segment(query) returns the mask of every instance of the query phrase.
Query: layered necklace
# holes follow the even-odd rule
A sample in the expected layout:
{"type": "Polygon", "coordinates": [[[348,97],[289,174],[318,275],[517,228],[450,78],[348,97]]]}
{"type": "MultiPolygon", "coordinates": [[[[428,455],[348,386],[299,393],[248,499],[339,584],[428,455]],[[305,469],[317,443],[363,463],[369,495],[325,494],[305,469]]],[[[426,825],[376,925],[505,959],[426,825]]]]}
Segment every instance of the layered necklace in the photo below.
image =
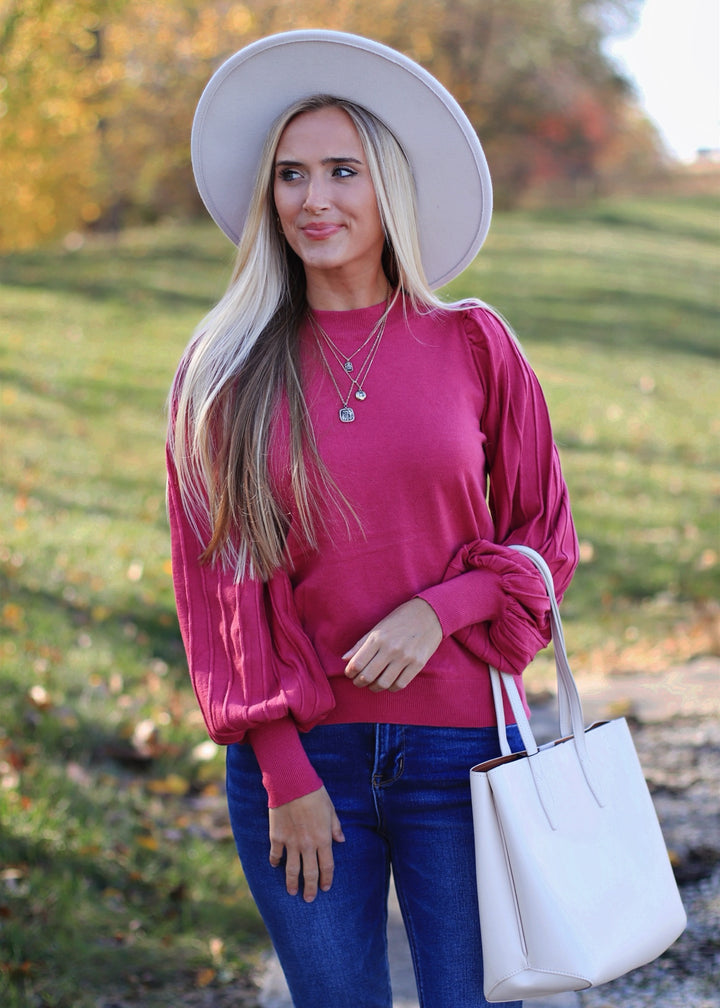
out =
{"type": "Polygon", "coordinates": [[[341,403],[338,415],[341,422],[348,423],[355,421],[355,411],[349,404],[352,396],[358,401],[363,401],[368,397],[364,386],[381,343],[389,313],[397,297],[397,291],[392,298],[388,295],[384,312],[375,324],[369,334],[357,349],[347,355],[336,345],[311,311],[308,311],[307,316],[325,367],[341,403]],[[345,396],[335,374],[333,363],[341,369],[340,382],[349,379],[350,385],[345,396]],[[364,350],[366,353],[362,361],[355,361],[364,350]]]}

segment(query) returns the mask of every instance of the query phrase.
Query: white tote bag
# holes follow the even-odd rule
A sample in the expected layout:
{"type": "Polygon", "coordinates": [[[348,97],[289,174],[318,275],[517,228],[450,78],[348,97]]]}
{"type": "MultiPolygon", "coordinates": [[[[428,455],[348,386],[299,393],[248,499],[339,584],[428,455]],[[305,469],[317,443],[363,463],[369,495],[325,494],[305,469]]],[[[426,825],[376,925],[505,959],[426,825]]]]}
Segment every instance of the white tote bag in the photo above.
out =
{"type": "Polygon", "coordinates": [[[491,1002],[527,998],[589,988],[617,977],[660,956],[684,931],[686,918],[655,811],[625,718],[584,727],[580,698],[569,665],[550,570],[535,550],[518,546],[542,571],[551,600],[553,638],[557,668],[561,739],[538,748],[512,676],[491,669],[502,756],[472,768],[470,774],[486,998],[491,1002]],[[507,692],[526,750],[512,755],[506,740],[502,688],[507,692]]]}

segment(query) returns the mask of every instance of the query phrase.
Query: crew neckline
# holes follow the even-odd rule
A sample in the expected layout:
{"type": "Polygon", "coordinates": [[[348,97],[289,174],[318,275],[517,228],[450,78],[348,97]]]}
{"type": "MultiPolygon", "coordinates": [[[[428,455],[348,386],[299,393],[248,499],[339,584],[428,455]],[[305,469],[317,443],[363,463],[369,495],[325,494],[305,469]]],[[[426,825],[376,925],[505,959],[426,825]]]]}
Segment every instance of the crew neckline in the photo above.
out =
{"type": "MultiPolygon", "coordinates": [[[[368,332],[377,322],[383,313],[387,303],[385,299],[373,305],[354,309],[310,309],[313,316],[326,331],[334,330],[335,334],[353,337],[368,332]]],[[[405,298],[401,293],[392,306],[388,315],[387,324],[390,324],[405,313],[405,298]]],[[[306,320],[305,324],[309,326],[306,320]]]]}

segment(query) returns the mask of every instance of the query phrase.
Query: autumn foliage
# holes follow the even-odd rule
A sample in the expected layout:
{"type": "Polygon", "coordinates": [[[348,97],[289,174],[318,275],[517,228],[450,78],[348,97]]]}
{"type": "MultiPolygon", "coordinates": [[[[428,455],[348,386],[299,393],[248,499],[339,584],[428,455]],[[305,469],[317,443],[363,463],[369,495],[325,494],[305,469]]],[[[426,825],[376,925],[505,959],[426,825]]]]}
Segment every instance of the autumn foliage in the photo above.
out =
{"type": "Polygon", "coordinates": [[[246,4],[221,0],[6,0],[0,7],[0,249],[21,248],[88,227],[120,228],[124,223],[192,211],[198,207],[189,167],[189,132],[194,106],[209,75],[226,56],[250,41],[276,31],[315,25],[369,35],[415,56],[451,89],[467,110],[486,147],[500,202],[509,204],[530,191],[575,193],[607,188],[624,175],[654,168],[660,159],[657,137],[637,111],[631,92],[601,52],[607,32],[632,18],[635,0],[345,0],[329,6],[325,0],[251,0],[246,4]]]}

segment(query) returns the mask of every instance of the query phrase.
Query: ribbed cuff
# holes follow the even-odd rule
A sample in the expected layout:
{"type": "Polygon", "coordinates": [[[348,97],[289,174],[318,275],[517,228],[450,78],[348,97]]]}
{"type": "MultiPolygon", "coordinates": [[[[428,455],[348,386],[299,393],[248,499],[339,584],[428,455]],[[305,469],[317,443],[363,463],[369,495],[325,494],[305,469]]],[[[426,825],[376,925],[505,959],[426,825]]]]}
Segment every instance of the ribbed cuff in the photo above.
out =
{"type": "Polygon", "coordinates": [[[425,590],[417,595],[431,606],[439,619],[445,638],[465,627],[478,623],[497,620],[503,612],[503,595],[499,577],[495,572],[484,570],[471,570],[425,590]]]}
{"type": "Polygon", "coordinates": [[[289,717],[269,722],[248,732],[248,738],[262,771],[263,784],[268,794],[268,804],[271,809],[320,789],[323,782],[313,768],[301,743],[298,728],[289,717]]]}

